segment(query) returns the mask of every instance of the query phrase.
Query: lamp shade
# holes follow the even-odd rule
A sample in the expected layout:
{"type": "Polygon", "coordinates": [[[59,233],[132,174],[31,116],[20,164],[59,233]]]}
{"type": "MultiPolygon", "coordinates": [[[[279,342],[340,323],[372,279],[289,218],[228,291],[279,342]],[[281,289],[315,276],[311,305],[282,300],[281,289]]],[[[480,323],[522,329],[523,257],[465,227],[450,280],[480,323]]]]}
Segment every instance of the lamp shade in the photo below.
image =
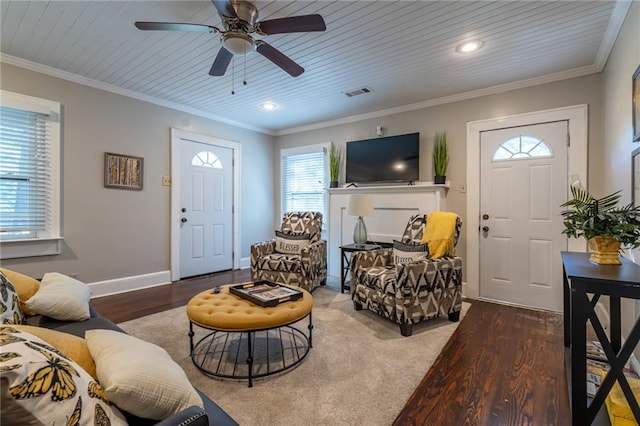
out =
{"type": "Polygon", "coordinates": [[[364,216],[362,217],[372,216],[374,212],[373,203],[372,197],[366,195],[358,194],[353,194],[349,196],[347,206],[347,214],[351,216],[364,216]]]}

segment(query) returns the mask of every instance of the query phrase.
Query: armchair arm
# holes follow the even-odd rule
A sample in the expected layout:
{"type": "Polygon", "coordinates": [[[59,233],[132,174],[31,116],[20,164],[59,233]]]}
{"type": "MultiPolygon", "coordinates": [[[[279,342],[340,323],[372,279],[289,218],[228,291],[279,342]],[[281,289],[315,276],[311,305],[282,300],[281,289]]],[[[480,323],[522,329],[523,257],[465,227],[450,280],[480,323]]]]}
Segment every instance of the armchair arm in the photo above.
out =
{"type": "Polygon", "coordinates": [[[156,424],[156,426],[185,426],[189,425],[196,426],[209,426],[209,419],[206,412],[201,407],[192,406],[156,424]]]}
{"type": "Polygon", "coordinates": [[[351,268],[352,276],[355,276],[354,272],[359,269],[364,269],[376,266],[387,266],[393,264],[393,249],[389,248],[384,248],[375,250],[354,252],[352,253],[351,262],[351,268]]]}
{"type": "Polygon", "coordinates": [[[306,277],[317,276],[323,271],[326,271],[327,267],[327,256],[326,241],[322,240],[315,241],[308,246],[302,249],[301,254],[302,269],[303,273],[306,277]]]}
{"type": "Polygon", "coordinates": [[[275,240],[268,241],[257,243],[251,245],[251,266],[252,272],[256,267],[259,259],[264,256],[275,252],[275,240]]]}

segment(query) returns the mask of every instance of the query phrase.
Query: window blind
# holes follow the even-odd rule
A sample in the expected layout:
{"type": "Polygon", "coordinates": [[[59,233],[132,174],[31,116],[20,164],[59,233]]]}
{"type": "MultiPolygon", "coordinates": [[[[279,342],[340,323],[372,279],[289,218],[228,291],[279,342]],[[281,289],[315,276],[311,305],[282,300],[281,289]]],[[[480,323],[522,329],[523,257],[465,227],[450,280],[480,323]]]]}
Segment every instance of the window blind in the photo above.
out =
{"type": "Polygon", "coordinates": [[[50,170],[51,164],[51,139],[47,124],[47,116],[41,113],[0,106],[0,239],[36,238],[39,232],[47,230],[51,212],[52,182],[50,170]]]}
{"type": "Polygon", "coordinates": [[[282,161],[283,167],[283,206],[284,212],[297,211],[320,211],[326,218],[325,209],[325,172],[326,170],[324,149],[318,152],[296,155],[285,156],[282,161]]]}

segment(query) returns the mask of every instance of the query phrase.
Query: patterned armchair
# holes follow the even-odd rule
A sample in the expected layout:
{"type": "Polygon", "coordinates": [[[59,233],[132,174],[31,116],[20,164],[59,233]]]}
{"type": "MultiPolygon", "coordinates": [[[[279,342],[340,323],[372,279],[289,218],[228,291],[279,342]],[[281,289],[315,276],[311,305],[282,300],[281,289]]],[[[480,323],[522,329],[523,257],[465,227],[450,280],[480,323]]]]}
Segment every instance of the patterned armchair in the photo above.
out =
{"type": "MultiPolygon", "coordinates": [[[[413,324],[447,314],[450,321],[459,321],[462,304],[462,259],[456,256],[433,259],[395,265],[393,259],[393,248],[354,253],[351,265],[352,278],[351,285],[354,308],[358,310],[365,308],[400,325],[400,331],[403,336],[411,336],[413,324]]],[[[420,242],[426,225],[425,215],[415,215],[410,218],[402,238],[404,243],[420,242]]],[[[453,244],[457,244],[462,223],[457,217],[453,244]]]]}
{"type": "Polygon", "coordinates": [[[310,291],[319,285],[325,285],[327,274],[327,253],[326,242],[320,239],[322,224],[322,214],[318,212],[289,212],[284,214],[281,227],[281,233],[297,236],[306,234],[310,235],[310,244],[302,249],[300,254],[293,254],[281,253],[276,250],[276,240],[253,244],[251,248],[251,280],[264,280],[297,286],[310,291]]]}

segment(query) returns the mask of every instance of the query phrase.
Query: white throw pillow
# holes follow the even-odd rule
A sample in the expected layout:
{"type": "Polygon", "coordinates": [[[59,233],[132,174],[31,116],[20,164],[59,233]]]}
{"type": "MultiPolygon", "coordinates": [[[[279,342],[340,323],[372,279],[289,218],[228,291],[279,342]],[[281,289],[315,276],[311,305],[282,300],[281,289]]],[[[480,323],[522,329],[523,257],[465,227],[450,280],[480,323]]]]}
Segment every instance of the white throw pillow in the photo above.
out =
{"type": "Polygon", "coordinates": [[[276,238],[276,246],[275,248],[278,253],[287,254],[301,254],[302,250],[310,245],[310,235],[306,234],[289,234],[275,230],[276,238]]]}
{"type": "Polygon", "coordinates": [[[427,244],[416,243],[412,242],[408,243],[394,240],[393,250],[394,254],[394,264],[398,265],[403,264],[427,260],[429,255],[429,248],[427,244]]]}
{"type": "Polygon", "coordinates": [[[4,426],[53,425],[105,425],[118,426],[127,424],[123,415],[107,398],[102,387],[85,371],[77,364],[34,335],[15,329],[11,326],[0,327],[0,340],[2,344],[2,355],[0,359],[1,407],[0,423],[4,426]]]}
{"type": "Polygon", "coordinates": [[[59,273],[46,273],[43,277],[39,289],[34,295],[25,302],[26,307],[38,314],[47,316],[58,320],[71,321],[82,321],[90,318],[90,313],[89,302],[91,295],[91,289],[84,283],[75,279],[59,273]]]}
{"type": "Polygon", "coordinates": [[[123,410],[142,418],[162,420],[191,406],[203,407],[202,400],[179,365],[174,362],[166,351],[158,346],[118,331],[94,329],[85,331],[85,339],[95,363],[98,379],[105,389],[108,398],[123,410]]]}

